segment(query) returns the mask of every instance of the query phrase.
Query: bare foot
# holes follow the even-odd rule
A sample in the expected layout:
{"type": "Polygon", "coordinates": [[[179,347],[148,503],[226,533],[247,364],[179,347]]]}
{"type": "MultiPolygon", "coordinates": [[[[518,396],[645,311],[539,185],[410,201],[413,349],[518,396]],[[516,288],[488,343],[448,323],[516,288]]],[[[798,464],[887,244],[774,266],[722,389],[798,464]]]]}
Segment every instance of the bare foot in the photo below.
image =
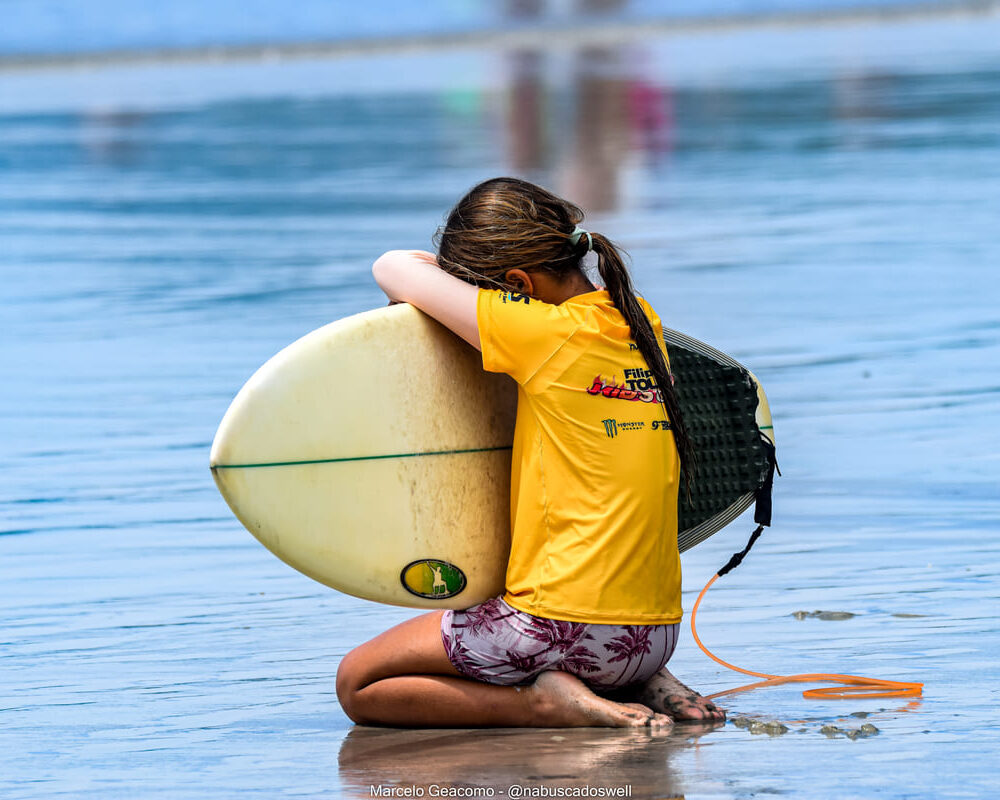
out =
{"type": "Polygon", "coordinates": [[[638,689],[633,697],[656,712],[665,714],[677,722],[707,722],[726,719],[726,712],[676,679],[667,669],[663,668],[638,689]]]}
{"type": "Polygon", "coordinates": [[[626,702],[623,705],[634,709],[646,716],[646,721],[644,724],[654,728],[669,728],[673,726],[674,722],[668,715],[657,712],[643,704],[635,702],[626,702]]]}
{"type": "Polygon", "coordinates": [[[600,697],[592,692],[582,681],[568,673],[557,671],[547,671],[538,676],[530,690],[536,693],[541,713],[548,724],[554,727],[669,727],[674,723],[667,714],[659,713],[641,703],[619,703],[600,697]]]}

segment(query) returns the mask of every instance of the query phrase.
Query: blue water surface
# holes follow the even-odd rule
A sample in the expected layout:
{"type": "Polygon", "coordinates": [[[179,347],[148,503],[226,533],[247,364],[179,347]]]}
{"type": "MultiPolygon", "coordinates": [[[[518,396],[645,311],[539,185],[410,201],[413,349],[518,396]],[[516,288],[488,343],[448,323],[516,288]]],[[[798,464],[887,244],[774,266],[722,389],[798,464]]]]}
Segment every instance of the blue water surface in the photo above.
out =
{"type": "MultiPolygon", "coordinates": [[[[371,797],[370,785],[634,784],[633,797],[984,797],[996,790],[991,768],[1000,740],[990,715],[998,699],[1000,311],[997,185],[1000,180],[1000,26],[995,16],[919,23],[732,33],[546,53],[491,51],[333,62],[132,68],[5,75],[0,85],[0,545],[0,792],[6,798],[371,797]],[[295,573],[264,550],[229,513],[208,472],[208,447],[229,401],[255,368],[290,341],[333,319],[385,304],[370,276],[370,262],[388,247],[425,247],[450,206],[475,181],[499,173],[519,173],[579,200],[590,224],[631,253],[636,283],[668,323],[731,353],[754,370],[771,396],[782,476],[775,487],[775,522],[744,565],[713,590],[701,615],[701,635],[722,657],[763,673],[834,671],[926,682],[922,700],[807,701],[792,687],[727,698],[730,715],[786,722],[785,736],[754,735],[736,726],[657,739],[610,731],[405,734],[354,729],[337,704],[333,682],[339,659],[356,644],[414,613],[349,598],[295,573]],[[865,720],[881,730],[871,739],[826,738],[824,724],[856,729],[865,720]],[[849,613],[837,621],[794,615],[817,610],[849,613]]],[[[685,607],[750,530],[746,517],[685,556],[685,607]]],[[[705,692],[747,681],[707,660],[686,637],[672,663],[679,677],[705,692]]]]}

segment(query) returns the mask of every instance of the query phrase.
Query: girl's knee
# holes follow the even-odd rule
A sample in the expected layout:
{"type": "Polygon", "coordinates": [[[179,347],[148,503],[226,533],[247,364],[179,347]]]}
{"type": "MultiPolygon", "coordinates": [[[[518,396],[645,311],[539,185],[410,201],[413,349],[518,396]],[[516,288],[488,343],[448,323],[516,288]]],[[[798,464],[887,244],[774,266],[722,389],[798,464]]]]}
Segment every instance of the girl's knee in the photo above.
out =
{"type": "Polygon", "coordinates": [[[343,657],[338,668],[336,678],[336,693],[341,706],[347,716],[355,722],[359,722],[360,712],[358,698],[358,692],[365,686],[365,680],[361,666],[361,660],[358,656],[357,648],[343,657]]]}

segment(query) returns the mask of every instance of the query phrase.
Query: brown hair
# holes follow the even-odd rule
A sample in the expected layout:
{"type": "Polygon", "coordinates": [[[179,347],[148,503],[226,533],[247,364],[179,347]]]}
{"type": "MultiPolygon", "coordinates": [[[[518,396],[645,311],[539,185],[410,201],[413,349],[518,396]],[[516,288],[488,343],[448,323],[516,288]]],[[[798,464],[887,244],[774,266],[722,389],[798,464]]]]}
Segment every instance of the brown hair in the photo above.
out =
{"type": "MultiPolygon", "coordinates": [[[[543,270],[562,278],[581,268],[582,260],[588,249],[588,236],[570,238],[584,216],[580,208],[538,186],[516,178],[504,177],[485,181],[472,188],[449,213],[445,226],[434,236],[438,249],[438,263],[445,271],[481,287],[511,289],[503,280],[509,269],[543,270]]],[[[655,379],[666,414],[671,423],[688,491],[695,466],[695,452],[685,429],[668,366],[650,323],[635,295],[630,276],[620,253],[614,244],[600,233],[591,233],[589,239],[598,258],[598,271],[614,304],[622,314],[639,349],[655,379]]]]}

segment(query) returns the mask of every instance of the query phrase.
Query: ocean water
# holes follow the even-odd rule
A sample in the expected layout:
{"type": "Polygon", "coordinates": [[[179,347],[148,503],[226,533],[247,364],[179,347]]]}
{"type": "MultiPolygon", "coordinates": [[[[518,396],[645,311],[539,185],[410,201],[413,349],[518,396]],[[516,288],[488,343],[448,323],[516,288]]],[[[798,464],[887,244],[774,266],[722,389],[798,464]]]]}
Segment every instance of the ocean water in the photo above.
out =
{"type": "MultiPolygon", "coordinates": [[[[6,798],[372,797],[372,785],[478,787],[511,797],[508,787],[632,787],[632,797],[985,797],[996,790],[998,663],[1000,328],[998,189],[1000,185],[1000,20],[990,16],[894,25],[719,34],[580,50],[459,52],[394,59],[3,74],[0,82],[0,485],[0,794],[6,798]],[[735,725],[657,736],[635,731],[398,731],[355,728],[337,705],[333,681],[340,657],[360,642],[415,612],[355,600],[314,583],[273,558],[232,518],[208,474],[208,445],[228,403],[255,368],[287,343],[328,321],[384,304],[368,268],[387,247],[425,247],[453,201],[475,181],[502,172],[522,174],[580,200],[590,223],[629,250],[637,285],[670,324],[733,354],[757,373],[772,400],[782,477],[776,482],[774,523],[741,568],[713,588],[699,617],[701,638],[722,657],[753,670],[783,674],[825,670],[925,682],[921,700],[806,701],[794,686],[737,695],[723,701],[732,717],[782,721],[789,733],[759,736],[735,725]],[[858,729],[863,722],[880,729],[869,739],[824,735],[822,726],[858,729]],[[833,620],[795,613],[839,611],[833,620]]],[[[685,555],[685,608],[752,527],[745,518],[685,555]]],[[[706,693],[747,681],[703,657],[686,634],[671,665],[680,678],[706,693]]]]}

